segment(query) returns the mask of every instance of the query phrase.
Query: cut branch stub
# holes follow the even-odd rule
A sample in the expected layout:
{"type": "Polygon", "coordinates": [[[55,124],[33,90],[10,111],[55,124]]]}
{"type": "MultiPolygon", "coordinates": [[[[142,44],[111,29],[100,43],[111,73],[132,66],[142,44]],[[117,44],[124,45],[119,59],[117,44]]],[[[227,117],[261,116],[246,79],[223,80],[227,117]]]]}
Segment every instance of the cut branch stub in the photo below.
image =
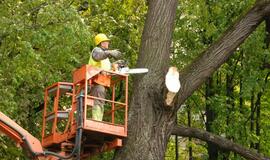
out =
{"type": "Polygon", "coordinates": [[[171,106],[174,98],[177,93],[180,89],[181,86],[179,78],[179,73],[177,68],[175,67],[170,67],[166,75],[165,80],[165,84],[168,90],[168,91],[166,95],[166,99],[165,101],[167,106],[171,106]]]}

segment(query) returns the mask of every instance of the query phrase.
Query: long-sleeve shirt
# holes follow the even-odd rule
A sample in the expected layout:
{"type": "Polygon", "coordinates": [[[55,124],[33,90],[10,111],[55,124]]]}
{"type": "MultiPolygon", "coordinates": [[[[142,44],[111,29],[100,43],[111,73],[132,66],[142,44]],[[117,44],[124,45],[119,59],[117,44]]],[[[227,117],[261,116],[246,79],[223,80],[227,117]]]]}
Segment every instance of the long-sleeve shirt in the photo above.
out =
{"type": "Polygon", "coordinates": [[[91,64],[93,66],[104,69],[105,70],[111,70],[111,63],[109,59],[109,54],[106,50],[99,47],[95,47],[91,53],[90,55],[89,64],[91,64]]]}
{"type": "Polygon", "coordinates": [[[109,56],[109,55],[106,51],[106,50],[99,47],[95,47],[92,52],[90,56],[92,56],[92,57],[95,61],[99,61],[103,60],[110,57],[109,56]]]}

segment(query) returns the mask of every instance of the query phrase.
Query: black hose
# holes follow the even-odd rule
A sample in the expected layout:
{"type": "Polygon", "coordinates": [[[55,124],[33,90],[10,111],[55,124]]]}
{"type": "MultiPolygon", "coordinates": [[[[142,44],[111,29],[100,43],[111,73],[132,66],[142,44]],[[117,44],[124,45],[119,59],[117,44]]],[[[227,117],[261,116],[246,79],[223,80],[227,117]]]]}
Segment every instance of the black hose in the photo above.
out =
{"type": "MultiPolygon", "coordinates": [[[[78,110],[78,116],[79,114],[78,119],[79,117],[78,122],[79,126],[77,127],[81,130],[79,131],[82,132],[83,124],[83,106],[82,108],[83,104],[83,97],[84,96],[80,95],[79,102],[80,105],[79,106],[77,110],[78,110]]],[[[82,133],[80,133],[78,139],[79,139],[78,141],[77,156],[77,160],[81,160],[80,159],[81,145],[82,133]]],[[[82,92],[81,93],[82,95],[82,92]]]]}
{"type": "Polygon", "coordinates": [[[83,93],[82,91],[78,97],[77,96],[77,101],[79,102],[77,106],[77,118],[76,116],[77,124],[77,131],[75,141],[75,146],[71,154],[67,156],[62,156],[54,152],[46,151],[44,151],[45,155],[52,155],[61,159],[70,159],[76,152],[77,154],[77,160],[81,159],[80,158],[80,153],[81,143],[82,135],[83,119],[83,111],[82,107],[83,101],[83,93]]]}

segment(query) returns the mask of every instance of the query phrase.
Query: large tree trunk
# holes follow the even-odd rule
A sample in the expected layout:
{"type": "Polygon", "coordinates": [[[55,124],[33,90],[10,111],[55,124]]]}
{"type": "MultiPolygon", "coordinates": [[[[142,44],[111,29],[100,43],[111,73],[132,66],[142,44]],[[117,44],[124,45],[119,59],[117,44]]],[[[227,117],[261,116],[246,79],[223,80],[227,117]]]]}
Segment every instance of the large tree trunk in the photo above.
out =
{"type": "Polygon", "coordinates": [[[172,108],[164,105],[165,91],[164,79],[165,77],[165,72],[168,68],[169,62],[169,53],[177,4],[177,0],[148,0],[148,12],[142,37],[142,41],[137,66],[149,68],[149,73],[143,76],[137,76],[134,81],[133,95],[131,99],[129,117],[129,131],[123,147],[117,151],[114,158],[117,160],[129,159],[136,160],[160,160],[164,158],[168,140],[174,126],[176,112],[180,106],[209,76],[228,59],[233,52],[255,29],[261,22],[264,16],[270,12],[270,1],[263,0],[256,4],[243,18],[238,20],[224,35],[205,52],[200,55],[195,61],[181,72],[181,78],[182,86],[175,104],[172,108]]]}
{"type": "Polygon", "coordinates": [[[148,8],[149,7],[142,37],[142,41],[137,66],[140,67],[145,67],[149,69],[149,73],[143,76],[137,76],[134,81],[134,85],[133,94],[130,105],[129,124],[129,128],[128,137],[125,142],[125,147],[121,148],[116,154],[115,159],[118,160],[128,159],[137,160],[158,160],[164,159],[165,153],[167,146],[167,142],[171,134],[175,121],[175,113],[165,109],[163,93],[165,75],[169,65],[170,47],[177,4],[177,0],[149,0],[148,8]]]}

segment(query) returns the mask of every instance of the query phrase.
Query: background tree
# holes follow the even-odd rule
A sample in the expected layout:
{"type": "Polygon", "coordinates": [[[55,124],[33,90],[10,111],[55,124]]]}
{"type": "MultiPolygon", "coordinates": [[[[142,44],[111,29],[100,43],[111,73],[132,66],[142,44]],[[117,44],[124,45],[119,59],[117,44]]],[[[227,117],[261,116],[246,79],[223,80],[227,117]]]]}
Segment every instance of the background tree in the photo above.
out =
{"type": "MultiPolygon", "coordinates": [[[[215,158],[240,159],[238,155],[227,152],[223,149],[232,151],[250,159],[262,159],[264,157],[247,148],[253,148],[265,155],[269,156],[269,118],[269,91],[268,78],[269,72],[268,61],[269,51],[267,47],[267,24],[261,23],[269,13],[270,1],[260,1],[256,3],[252,0],[244,1],[239,0],[205,1],[149,0],[146,5],[144,0],[136,0],[116,1],[112,0],[100,1],[38,1],[17,1],[5,0],[0,2],[0,59],[0,110],[14,119],[38,138],[41,118],[41,113],[36,113],[38,107],[43,100],[43,88],[56,81],[71,81],[71,71],[87,62],[89,57],[89,51],[94,47],[92,39],[96,33],[103,32],[111,36],[113,48],[118,48],[125,53],[125,58],[129,60],[131,66],[146,67],[151,71],[146,75],[134,77],[131,83],[133,87],[130,104],[129,123],[129,136],[125,142],[125,146],[115,153],[114,159],[164,159],[167,148],[166,160],[172,158],[172,144],[170,140],[171,133],[186,137],[194,137],[202,140],[194,140],[190,143],[181,140],[181,146],[192,147],[193,157],[201,159],[215,158]],[[164,105],[166,89],[164,85],[164,78],[169,65],[174,65],[181,69],[181,76],[182,88],[172,107],[164,105]],[[215,153],[209,152],[213,147],[205,145],[202,141],[219,146],[215,153]],[[181,126],[177,128],[176,124],[188,124],[187,111],[193,128],[181,126]],[[210,83],[203,82],[211,76],[210,83]],[[174,121],[178,113],[178,122],[174,121]],[[233,144],[232,141],[242,145],[233,144]]],[[[24,158],[21,152],[6,137],[0,136],[0,157],[7,159],[24,158]]],[[[96,159],[112,159],[112,153],[96,156],[96,159]]],[[[182,159],[186,155],[182,147],[180,151],[182,159]]]]}

